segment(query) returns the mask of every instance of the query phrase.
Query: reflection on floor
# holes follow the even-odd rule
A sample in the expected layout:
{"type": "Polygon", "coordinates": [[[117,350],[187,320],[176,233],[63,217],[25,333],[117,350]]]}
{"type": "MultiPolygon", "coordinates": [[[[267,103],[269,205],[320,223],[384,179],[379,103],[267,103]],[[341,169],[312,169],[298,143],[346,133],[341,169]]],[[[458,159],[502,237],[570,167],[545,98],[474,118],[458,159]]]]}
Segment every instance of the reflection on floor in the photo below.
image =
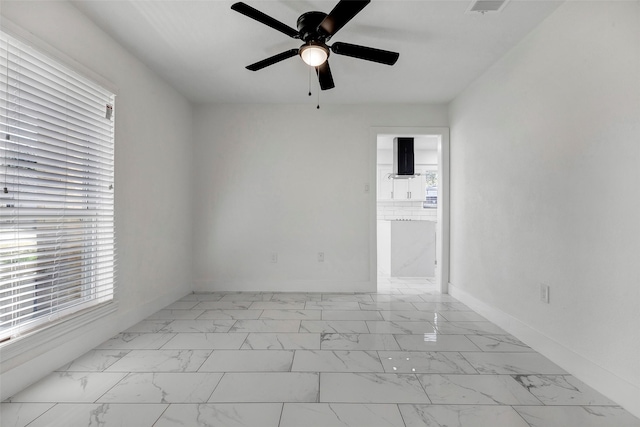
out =
{"type": "Polygon", "coordinates": [[[421,279],[382,279],[377,294],[266,293],[230,293],[192,294],[171,305],[19,393],[0,406],[2,426],[143,426],[368,427],[408,427],[431,426],[464,427],[573,427],[640,427],[640,421],[554,364],[448,295],[439,295],[432,281],[421,279]]]}

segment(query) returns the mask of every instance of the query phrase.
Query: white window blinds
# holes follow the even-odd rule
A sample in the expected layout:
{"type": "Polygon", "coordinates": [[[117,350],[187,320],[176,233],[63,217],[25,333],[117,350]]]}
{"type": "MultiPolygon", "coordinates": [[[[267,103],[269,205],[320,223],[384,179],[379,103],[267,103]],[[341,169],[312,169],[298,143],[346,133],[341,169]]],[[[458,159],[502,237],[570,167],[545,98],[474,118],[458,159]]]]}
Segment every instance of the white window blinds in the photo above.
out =
{"type": "Polygon", "coordinates": [[[68,315],[113,300],[115,263],[113,186],[114,178],[114,95],[64,66],[4,33],[0,34],[0,343],[68,315]]]}

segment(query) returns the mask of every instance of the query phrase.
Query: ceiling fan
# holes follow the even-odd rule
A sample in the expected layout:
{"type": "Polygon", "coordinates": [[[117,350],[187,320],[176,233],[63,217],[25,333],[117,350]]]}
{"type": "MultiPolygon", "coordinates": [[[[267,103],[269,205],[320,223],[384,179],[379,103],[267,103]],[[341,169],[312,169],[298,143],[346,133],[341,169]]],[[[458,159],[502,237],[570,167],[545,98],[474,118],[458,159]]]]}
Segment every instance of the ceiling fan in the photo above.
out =
{"type": "Polygon", "coordinates": [[[389,65],[395,64],[399,57],[399,53],[341,42],[333,43],[330,47],[326,44],[335,34],[368,4],[371,0],[340,0],[329,14],[316,11],[305,12],[297,20],[297,30],[242,2],[238,2],[232,5],[231,9],[283,33],[293,38],[303,40],[304,44],[298,49],[291,49],[245,67],[249,70],[256,71],[289,58],[299,55],[305,63],[315,68],[317,73],[321,90],[331,89],[335,87],[328,61],[330,51],[338,55],[342,55],[389,65]]]}

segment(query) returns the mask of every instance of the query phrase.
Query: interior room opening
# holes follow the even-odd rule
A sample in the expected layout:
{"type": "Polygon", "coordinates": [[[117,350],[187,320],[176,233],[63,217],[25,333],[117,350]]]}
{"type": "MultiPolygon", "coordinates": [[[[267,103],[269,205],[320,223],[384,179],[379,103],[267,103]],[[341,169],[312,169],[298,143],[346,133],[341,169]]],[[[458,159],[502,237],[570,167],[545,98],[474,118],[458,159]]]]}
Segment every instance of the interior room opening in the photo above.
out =
{"type": "Polygon", "coordinates": [[[377,134],[376,170],[377,268],[378,290],[390,285],[401,285],[419,292],[440,292],[438,249],[438,211],[442,208],[438,198],[438,185],[441,174],[438,152],[441,141],[441,135],[409,135],[377,134]],[[403,170],[402,161],[413,165],[413,170],[403,170]]]}

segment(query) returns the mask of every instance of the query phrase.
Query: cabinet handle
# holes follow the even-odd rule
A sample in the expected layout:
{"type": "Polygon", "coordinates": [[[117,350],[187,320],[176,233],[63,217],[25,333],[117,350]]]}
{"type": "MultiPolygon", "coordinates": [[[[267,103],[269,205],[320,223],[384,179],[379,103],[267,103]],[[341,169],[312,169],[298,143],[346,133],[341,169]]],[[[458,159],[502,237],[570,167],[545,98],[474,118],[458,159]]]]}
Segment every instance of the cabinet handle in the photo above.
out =
{"type": "Polygon", "coordinates": [[[410,199],[411,197],[411,192],[407,192],[407,198],[410,199]]]}
{"type": "Polygon", "coordinates": [[[391,199],[394,199],[394,193],[392,190],[391,195],[391,199]]]}

